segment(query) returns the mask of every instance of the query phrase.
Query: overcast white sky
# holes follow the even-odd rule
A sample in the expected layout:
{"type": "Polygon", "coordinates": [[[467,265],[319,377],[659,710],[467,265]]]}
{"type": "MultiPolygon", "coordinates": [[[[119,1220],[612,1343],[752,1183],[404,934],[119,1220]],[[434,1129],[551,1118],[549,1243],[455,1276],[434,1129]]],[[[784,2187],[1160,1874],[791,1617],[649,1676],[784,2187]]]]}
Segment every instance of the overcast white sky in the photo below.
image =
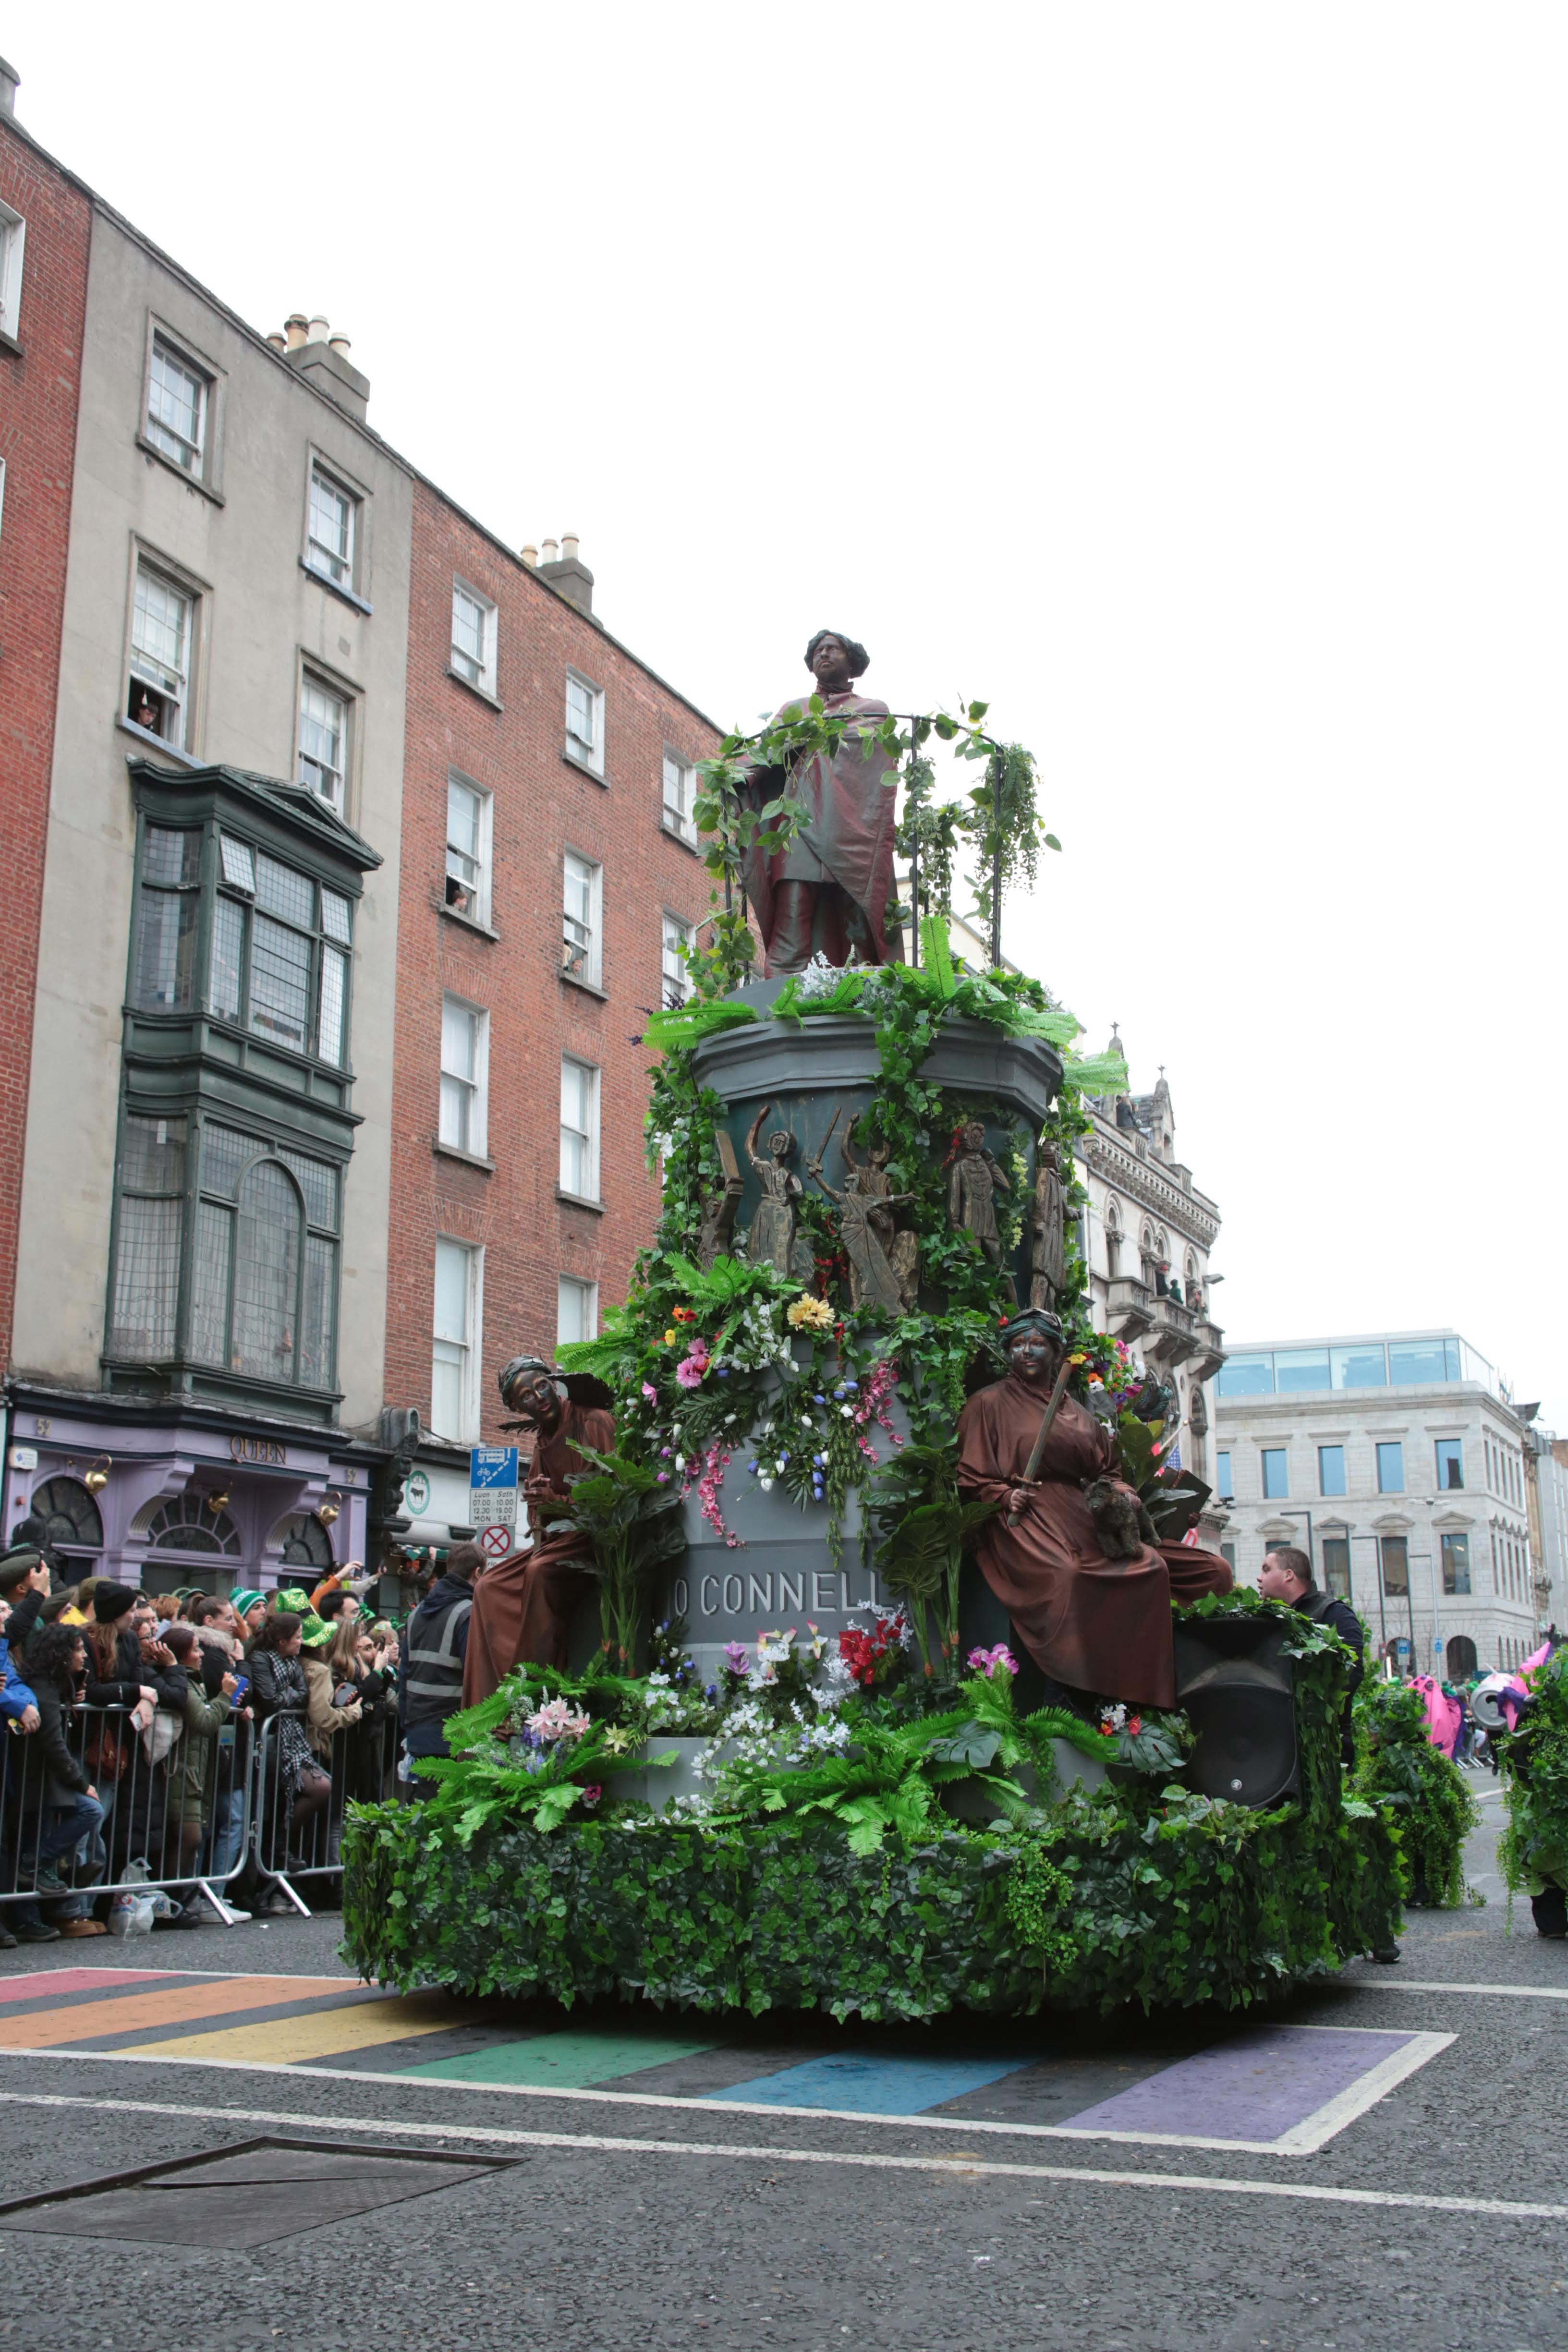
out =
{"type": "Polygon", "coordinates": [[[170,38],[125,6],[14,0],[2,34],[31,131],[258,327],[318,310],[352,336],[379,431],[511,541],[579,531],[606,625],[719,719],[750,721],[805,683],[800,649],[818,625],[852,631],[874,656],[867,685],[903,709],[985,696],[997,730],[1033,747],[1064,855],[1007,920],[1006,947],[1077,1010],[1097,1048],[1118,1018],[1140,1089],[1167,1066],[1181,1152],[1224,1213],[1217,1310],[1232,1341],[1453,1323],[1567,1427],[1568,1251],[1552,1246],[1565,1118],[1552,1040],[1563,939],[1564,144],[1568,19],[1560,6],[1242,5],[647,5],[215,8],[170,38]]]}

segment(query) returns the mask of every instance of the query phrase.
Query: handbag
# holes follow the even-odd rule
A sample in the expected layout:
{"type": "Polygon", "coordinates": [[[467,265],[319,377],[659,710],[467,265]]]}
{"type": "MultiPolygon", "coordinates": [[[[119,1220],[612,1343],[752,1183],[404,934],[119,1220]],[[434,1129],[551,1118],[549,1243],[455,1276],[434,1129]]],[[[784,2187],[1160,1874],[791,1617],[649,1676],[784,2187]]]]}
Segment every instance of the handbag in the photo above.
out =
{"type": "Polygon", "coordinates": [[[131,1760],[130,1741],[122,1737],[121,1729],[116,1724],[105,1720],[85,1741],[85,1759],[99,1780],[117,1780],[123,1775],[131,1760]]]}
{"type": "Polygon", "coordinates": [[[160,1706],[154,1713],[152,1723],[141,1733],[142,1743],[148,1763],[154,1767],[167,1757],[183,1731],[183,1721],[160,1706]]]}

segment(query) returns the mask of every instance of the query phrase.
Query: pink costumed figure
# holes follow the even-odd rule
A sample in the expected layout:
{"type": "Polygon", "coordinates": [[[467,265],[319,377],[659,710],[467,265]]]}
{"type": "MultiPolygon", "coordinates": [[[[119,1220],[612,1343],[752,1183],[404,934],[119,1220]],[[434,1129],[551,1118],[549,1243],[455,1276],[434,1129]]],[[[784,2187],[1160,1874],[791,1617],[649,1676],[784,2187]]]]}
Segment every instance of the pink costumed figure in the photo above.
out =
{"type": "Polygon", "coordinates": [[[1413,1687],[1421,1695],[1428,1718],[1428,1740],[1452,1759],[1463,1719],[1462,1710],[1457,1702],[1446,1696],[1437,1682],[1430,1675],[1415,1676],[1413,1687]]]}

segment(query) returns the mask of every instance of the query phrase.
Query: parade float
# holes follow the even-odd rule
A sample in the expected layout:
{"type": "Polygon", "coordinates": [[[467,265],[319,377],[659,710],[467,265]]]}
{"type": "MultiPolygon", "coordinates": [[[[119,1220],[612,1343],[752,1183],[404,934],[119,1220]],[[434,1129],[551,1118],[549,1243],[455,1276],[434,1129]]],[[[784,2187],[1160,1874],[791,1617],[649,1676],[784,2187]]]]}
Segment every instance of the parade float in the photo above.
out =
{"type": "Polygon", "coordinates": [[[854,690],[861,649],[825,632],[807,654],[820,689],[708,764],[700,814],[722,897],[686,1004],[653,1021],[649,1151],[663,1173],[659,1230],[599,1339],[506,1367],[501,1393],[537,1438],[529,1487],[535,1546],[510,1593],[479,1578],[469,1656],[526,1658],[447,1724],[450,1756],[420,1764],[421,1802],[353,1811],[344,1837],[346,1954],[383,1981],[575,2000],[613,1995],[713,2011],[807,2008],[875,2019],[1255,2000],[1389,1942],[1398,1917],[1397,1834],[1386,1811],[1342,1786],[1339,1727],[1351,1659],[1333,1635],[1283,1606],[1228,1590],[1228,1570],[1189,1541],[1208,1489],[1165,1461],[1166,1393],[1089,1321],[1072,1153],[1085,1097],[1123,1083],[1122,1067],[1076,1056],[1077,1022],[1038,982],[1000,965],[1000,905],[1046,844],[1028,754],[985,733],[984,706],[898,720],[854,690]],[[953,860],[966,835],[979,876],[993,968],[967,969],[948,943],[953,860]],[[936,803],[927,751],[933,734],[975,764],[968,800],[936,803]],[[908,863],[911,900],[891,922],[894,846],[908,863]],[[752,975],[754,919],[769,970],[752,975]]]}

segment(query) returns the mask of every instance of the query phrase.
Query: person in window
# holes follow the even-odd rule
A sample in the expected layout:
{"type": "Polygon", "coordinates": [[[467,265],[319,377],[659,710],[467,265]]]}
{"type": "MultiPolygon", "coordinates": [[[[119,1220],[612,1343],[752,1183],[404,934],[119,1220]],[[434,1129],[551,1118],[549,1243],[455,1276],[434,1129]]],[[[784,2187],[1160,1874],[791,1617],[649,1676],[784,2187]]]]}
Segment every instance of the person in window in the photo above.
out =
{"type": "MultiPolygon", "coordinates": [[[[313,1833],[314,1820],[328,1808],[331,1783],[313,1755],[305,1729],[310,1696],[300,1653],[307,1620],[292,1610],[279,1607],[267,1617],[248,1655],[252,1696],[257,1718],[264,1732],[259,1798],[263,1810],[262,1848],[271,1870],[287,1865],[293,1843],[313,1833]]],[[[294,1908],[271,1878],[267,1879],[255,1906],[258,1916],[289,1916],[294,1908]]],[[[308,1628],[319,1637],[322,1623],[311,1614],[308,1628]]]]}
{"type": "MultiPolygon", "coordinates": [[[[86,1644],[79,1628],[56,1623],[38,1627],[28,1643],[26,1665],[39,1716],[39,1729],[27,1739],[21,1801],[20,1883],[31,1882],[38,1895],[55,1899],[60,1905],[54,1924],[41,1921],[37,1904],[23,1906],[15,1932],[24,1941],[103,1935],[103,1924],[86,1916],[86,1902],[67,1885],[59,1865],[79,1847],[87,1851],[99,1844],[103,1814],[95,1786],[75,1751],[68,1733],[87,1670],[86,1644]]],[[[99,1869],[89,1863],[85,1874],[96,1880],[99,1869]]]]}

